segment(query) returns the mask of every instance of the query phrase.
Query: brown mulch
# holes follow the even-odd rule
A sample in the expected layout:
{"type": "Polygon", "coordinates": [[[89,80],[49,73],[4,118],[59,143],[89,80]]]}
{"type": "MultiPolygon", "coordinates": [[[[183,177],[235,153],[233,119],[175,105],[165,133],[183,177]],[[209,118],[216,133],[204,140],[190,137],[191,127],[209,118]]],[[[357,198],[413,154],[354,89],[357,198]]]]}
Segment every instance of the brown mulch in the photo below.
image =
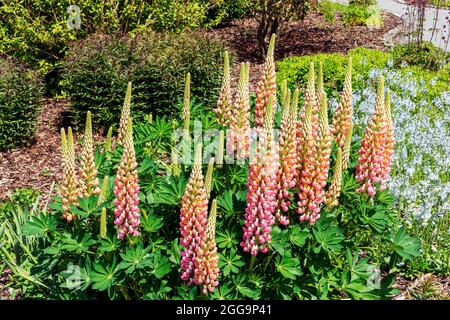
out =
{"type": "MultiPolygon", "coordinates": [[[[49,193],[52,183],[62,180],[60,144],[60,129],[69,127],[68,114],[69,116],[67,100],[45,99],[35,136],[35,142],[29,147],[27,147],[0,152],[0,201],[8,199],[12,191],[18,188],[32,188],[41,192],[40,203],[45,203],[56,191],[54,188],[52,194],[49,193]]],[[[75,150],[78,155],[81,153],[81,145],[79,141],[80,135],[74,132],[75,150]]],[[[93,133],[94,142],[98,143],[104,139],[103,135],[103,131],[93,133]]]]}
{"type": "Polygon", "coordinates": [[[17,298],[16,294],[15,294],[11,288],[7,287],[7,282],[9,281],[12,271],[8,268],[6,268],[2,271],[0,271],[0,300],[13,300],[17,298]]]}
{"type": "Polygon", "coordinates": [[[41,191],[43,198],[46,198],[52,182],[58,179],[60,174],[60,131],[66,110],[67,102],[48,99],[44,102],[35,137],[35,143],[29,147],[0,152],[0,201],[6,199],[14,189],[27,187],[41,191]]]}
{"type": "Polygon", "coordinates": [[[393,298],[396,300],[405,300],[418,299],[411,291],[424,287],[425,279],[431,279],[431,283],[433,284],[433,288],[436,294],[432,299],[446,299],[446,300],[450,299],[450,277],[441,276],[437,276],[430,274],[425,274],[415,279],[406,279],[397,274],[396,281],[394,287],[398,288],[401,292],[393,298]]]}
{"type": "MultiPolygon", "coordinates": [[[[347,53],[351,48],[362,47],[381,50],[386,50],[383,40],[385,34],[402,23],[401,18],[386,12],[382,12],[383,26],[377,29],[372,29],[365,26],[344,26],[340,15],[336,14],[336,20],[333,24],[326,22],[323,16],[317,13],[311,13],[302,21],[291,22],[287,24],[277,40],[275,51],[275,59],[279,60],[289,56],[308,55],[323,53],[347,53]]],[[[229,22],[228,24],[216,29],[205,31],[206,35],[223,42],[234,52],[236,62],[250,61],[250,91],[254,91],[262,66],[263,61],[259,55],[259,51],[256,33],[257,23],[255,19],[247,18],[229,22]]],[[[239,64],[235,64],[233,74],[238,75],[239,64]]]]}

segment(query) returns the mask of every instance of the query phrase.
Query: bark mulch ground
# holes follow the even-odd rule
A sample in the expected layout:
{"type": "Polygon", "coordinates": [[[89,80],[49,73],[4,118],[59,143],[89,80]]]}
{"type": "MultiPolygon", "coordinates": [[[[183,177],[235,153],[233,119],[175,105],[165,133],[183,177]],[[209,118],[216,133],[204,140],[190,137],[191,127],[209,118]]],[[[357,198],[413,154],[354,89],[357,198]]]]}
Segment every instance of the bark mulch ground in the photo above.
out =
{"type": "Polygon", "coordinates": [[[38,125],[35,137],[35,142],[29,147],[0,152],[0,200],[6,200],[12,191],[18,188],[32,188],[42,192],[45,199],[52,183],[52,182],[60,178],[61,171],[60,156],[60,130],[66,109],[67,102],[48,99],[44,103],[38,125]]]}
{"type": "MultiPolygon", "coordinates": [[[[364,26],[344,26],[341,15],[337,14],[334,24],[327,22],[321,14],[311,13],[302,21],[291,22],[286,25],[277,40],[275,51],[275,59],[279,60],[289,56],[309,55],[321,53],[347,53],[351,48],[362,47],[381,50],[386,50],[383,39],[385,34],[402,24],[402,19],[390,13],[383,12],[382,17],[384,22],[382,27],[377,29],[364,26]]],[[[222,27],[206,31],[206,35],[223,42],[234,52],[236,62],[250,62],[250,89],[253,93],[262,68],[263,62],[259,54],[256,32],[257,28],[257,23],[255,19],[248,18],[232,21],[222,27]]],[[[240,65],[236,64],[233,71],[234,75],[239,75],[238,69],[240,65]]]]}

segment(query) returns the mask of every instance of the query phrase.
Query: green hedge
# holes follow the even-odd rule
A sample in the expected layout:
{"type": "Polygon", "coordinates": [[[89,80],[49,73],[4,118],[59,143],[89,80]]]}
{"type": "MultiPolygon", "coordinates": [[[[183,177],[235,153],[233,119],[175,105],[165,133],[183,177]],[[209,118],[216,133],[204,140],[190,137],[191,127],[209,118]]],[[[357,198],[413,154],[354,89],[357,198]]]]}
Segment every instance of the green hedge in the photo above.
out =
{"type": "Polygon", "coordinates": [[[405,63],[411,66],[417,66],[433,71],[437,71],[442,68],[443,65],[450,62],[450,54],[428,42],[423,42],[419,47],[416,43],[408,44],[400,44],[395,46],[392,50],[392,54],[395,65],[399,66],[405,63]]]}
{"type": "Polygon", "coordinates": [[[7,56],[0,56],[0,150],[14,148],[31,143],[34,139],[35,132],[43,93],[43,87],[42,80],[39,74],[35,71],[28,69],[22,64],[7,56]]]}
{"type": "MultiPolygon", "coordinates": [[[[307,83],[310,62],[314,62],[317,67],[320,61],[323,63],[323,73],[325,90],[330,95],[337,90],[341,91],[343,87],[348,58],[345,54],[319,54],[317,55],[299,56],[289,57],[277,63],[277,80],[280,82],[286,79],[291,87],[305,87],[307,83]]],[[[370,70],[376,67],[384,67],[389,59],[389,54],[381,51],[363,48],[357,48],[349,51],[348,55],[352,57],[353,61],[353,70],[354,74],[362,76],[361,79],[366,78],[370,70]]],[[[354,77],[353,85],[354,89],[363,84],[357,77],[354,77]]]]}
{"type": "Polygon", "coordinates": [[[97,126],[109,126],[117,123],[120,115],[127,82],[131,81],[133,85],[132,108],[135,113],[152,113],[162,115],[174,115],[178,110],[178,103],[183,96],[184,78],[187,72],[191,72],[191,95],[199,102],[203,102],[209,107],[215,106],[222,78],[223,53],[224,49],[220,43],[195,34],[168,34],[148,32],[132,38],[124,35],[105,35],[97,34],[73,44],[63,64],[62,85],[64,91],[70,98],[71,112],[75,126],[83,125],[86,112],[89,110],[95,114],[93,120],[97,126]]]}

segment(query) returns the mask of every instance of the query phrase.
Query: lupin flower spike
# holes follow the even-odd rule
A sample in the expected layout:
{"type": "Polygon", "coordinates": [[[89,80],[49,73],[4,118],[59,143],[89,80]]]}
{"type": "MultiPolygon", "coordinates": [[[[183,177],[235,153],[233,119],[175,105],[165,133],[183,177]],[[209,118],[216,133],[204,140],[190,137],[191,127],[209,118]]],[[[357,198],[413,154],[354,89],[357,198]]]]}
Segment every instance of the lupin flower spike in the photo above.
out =
{"type": "Polygon", "coordinates": [[[265,126],[263,130],[260,130],[261,135],[257,143],[255,154],[249,166],[248,186],[248,190],[246,198],[247,204],[245,211],[245,221],[243,229],[243,239],[240,244],[244,251],[256,256],[258,252],[265,253],[268,251],[268,243],[271,238],[270,234],[275,220],[274,214],[277,204],[277,193],[278,153],[275,147],[273,139],[273,116],[272,107],[275,103],[273,97],[269,101],[268,109],[266,113],[265,126]]]}
{"type": "Polygon", "coordinates": [[[61,132],[61,147],[62,159],[63,179],[61,185],[61,198],[63,211],[63,217],[69,222],[75,218],[76,218],[76,215],[70,212],[70,205],[76,205],[78,202],[79,191],[78,186],[78,181],[76,173],[75,156],[74,143],[71,126],[68,129],[67,140],[66,137],[65,131],[62,127],[61,132]]]}
{"type": "Polygon", "coordinates": [[[278,202],[278,207],[275,216],[276,218],[281,224],[286,225],[289,223],[289,219],[285,216],[281,215],[280,210],[287,213],[290,202],[291,201],[287,200],[290,196],[287,190],[296,186],[295,178],[297,169],[297,155],[296,151],[297,147],[296,138],[298,93],[298,89],[296,89],[291,104],[290,91],[288,88],[284,98],[283,112],[281,121],[280,146],[279,152],[280,164],[278,172],[278,190],[277,194],[278,202]]]}
{"type": "Polygon", "coordinates": [[[312,126],[312,103],[305,103],[302,110],[299,115],[299,119],[297,121],[297,128],[296,132],[297,138],[296,144],[297,162],[296,160],[297,169],[295,177],[297,182],[297,186],[300,187],[301,177],[304,166],[306,159],[306,154],[307,150],[313,147],[312,126]]]}
{"type": "Polygon", "coordinates": [[[352,136],[354,124],[352,122],[349,127],[349,129],[345,138],[344,143],[342,154],[342,172],[343,172],[347,169],[349,161],[351,148],[352,136]]]}
{"type": "Polygon", "coordinates": [[[115,206],[114,217],[115,215],[114,223],[117,227],[117,238],[123,240],[127,235],[134,236],[139,236],[138,228],[140,224],[139,201],[139,190],[137,168],[137,164],[135,156],[133,137],[133,131],[131,118],[129,118],[126,134],[124,138],[124,150],[114,183],[114,193],[116,197],[114,202],[115,206]]]}
{"type": "Polygon", "coordinates": [[[205,180],[205,189],[208,197],[209,199],[212,188],[212,181],[213,173],[215,158],[213,157],[211,157],[208,164],[205,180]]]}
{"type": "Polygon", "coordinates": [[[122,145],[124,144],[124,140],[127,133],[128,118],[129,119],[130,118],[131,96],[131,91],[132,87],[131,82],[128,82],[127,87],[126,93],[120,119],[118,135],[117,143],[122,145]]]}
{"type": "Polygon", "coordinates": [[[352,104],[352,58],[350,57],[348,61],[348,65],[345,77],[344,87],[340,97],[340,101],[332,119],[331,133],[333,134],[337,143],[340,148],[344,148],[345,139],[349,131],[350,126],[352,122],[352,115],[353,111],[352,104]]]}
{"type": "Polygon", "coordinates": [[[107,232],[107,213],[106,208],[103,207],[102,210],[100,220],[100,236],[102,239],[106,238],[107,232]]]}
{"type": "Polygon", "coordinates": [[[284,108],[285,104],[285,101],[288,89],[287,85],[287,81],[288,80],[284,79],[281,84],[281,97],[282,99],[281,104],[284,108]]]}
{"type": "Polygon", "coordinates": [[[171,164],[170,168],[171,170],[171,174],[176,177],[178,177],[180,174],[179,161],[177,150],[174,149],[171,154],[171,164]]]}
{"type": "Polygon", "coordinates": [[[355,178],[360,183],[360,187],[355,191],[362,193],[366,193],[372,197],[376,194],[375,182],[380,184],[380,190],[386,189],[385,180],[387,177],[386,158],[387,160],[386,146],[388,131],[388,123],[386,113],[384,91],[384,77],[381,76],[378,84],[375,110],[367,126],[361,143],[361,147],[359,151],[358,165],[356,167],[355,178]]]}
{"type": "Polygon", "coordinates": [[[190,84],[191,78],[190,73],[187,73],[185,80],[184,96],[183,103],[183,109],[182,114],[184,126],[185,133],[189,134],[190,124],[190,84]]]}
{"type": "MultiPolygon", "coordinates": [[[[257,85],[256,92],[254,123],[256,127],[265,125],[264,124],[265,115],[270,96],[276,98],[276,77],[274,57],[275,39],[275,34],[272,34],[269,45],[265,62],[264,69],[263,73],[257,85]]],[[[275,107],[273,111],[275,111],[275,107]]]]}
{"type": "Polygon", "coordinates": [[[100,205],[107,200],[108,192],[108,176],[105,176],[103,180],[101,191],[99,195],[98,201],[98,205],[100,205]]]}
{"type": "Polygon", "coordinates": [[[324,90],[323,75],[323,64],[321,60],[319,63],[317,81],[317,95],[318,103],[321,104],[324,90]]]}
{"type": "Polygon", "coordinates": [[[224,56],[224,65],[222,85],[219,96],[217,104],[215,111],[217,116],[218,123],[224,126],[228,126],[229,124],[232,112],[232,101],[231,86],[231,82],[229,60],[229,56],[228,51],[225,51],[224,56]]]}
{"type": "Polygon", "coordinates": [[[306,110],[310,104],[311,108],[311,129],[313,140],[317,136],[317,132],[319,120],[318,119],[318,113],[320,108],[320,104],[318,99],[318,95],[316,94],[315,81],[315,77],[314,64],[312,61],[310,64],[308,83],[304,98],[304,103],[303,110],[306,110]]]}
{"type": "Polygon", "coordinates": [[[249,86],[249,64],[241,63],[240,74],[240,79],[238,85],[238,91],[234,106],[234,108],[230,122],[230,127],[227,131],[227,154],[233,154],[237,151],[237,158],[243,159],[249,156],[250,138],[250,109],[249,86]]]}
{"type": "Polygon", "coordinates": [[[219,257],[217,251],[217,247],[215,237],[217,206],[216,198],[212,202],[210,214],[208,218],[206,231],[205,231],[203,244],[197,251],[195,262],[194,279],[195,284],[202,286],[202,294],[213,293],[218,284],[218,277],[220,271],[218,267],[219,257]]]}
{"type": "Polygon", "coordinates": [[[104,152],[111,152],[112,150],[112,133],[113,129],[114,128],[110,127],[107,133],[106,141],[105,144],[104,148],[104,152]]]}
{"type": "Polygon", "coordinates": [[[338,199],[341,191],[342,179],[342,149],[338,147],[338,152],[337,154],[333,177],[331,183],[331,184],[325,196],[325,203],[329,209],[330,208],[331,208],[338,205],[338,199]]]}
{"type": "Polygon", "coordinates": [[[326,181],[328,177],[331,149],[331,136],[329,130],[327,111],[327,99],[324,92],[322,102],[319,114],[319,122],[317,138],[313,140],[311,130],[308,126],[307,131],[307,141],[302,171],[301,172],[299,199],[297,212],[300,214],[300,221],[308,220],[311,224],[316,222],[320,217],[321,204],[324,200],[326,181]]]}
{"type": "Polygon", "coordinates": [[[84,145],[82,150],[80,168],[80,178],[79,182],[80,186],[80,192],[82,196],[89,197],[92,195],[96,195],[100,194],[99,181],[97,177],[97,171],[95,162],[94,157],[94,142],[92,134],[92,125],[91,114],[89,110],[86,115],[86,122],[84,138],[84,145]]]}
{"type": "Polygon", "coordinates": [[[202,144],[197,144],[195,151],[195,159],[190,178],[181,201],[180,218],[180,233],[181,231],[180,243],[183,247],[181,254],[181,279],[188,282],[190,284],[194,283],[195,277],[195,266],[198,249],[204,245],[204,237],[207,226],[208,204],[208,198],[205,188],[201,165],[202,159],[202,144]]]}

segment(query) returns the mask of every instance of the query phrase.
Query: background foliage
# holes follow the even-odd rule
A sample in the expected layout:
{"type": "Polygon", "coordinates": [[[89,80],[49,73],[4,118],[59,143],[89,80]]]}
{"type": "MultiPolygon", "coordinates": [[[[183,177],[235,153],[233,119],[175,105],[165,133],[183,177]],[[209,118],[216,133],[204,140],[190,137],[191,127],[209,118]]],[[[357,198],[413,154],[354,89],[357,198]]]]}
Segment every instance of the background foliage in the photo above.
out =
{"type": "Polygon", "coordinates": [[[177,108],[184,86],[184,78],[187,73],[191,73],[193,95],[201,102],[210,107],[215,105],[221,82],[223,58],[223,46],[219,43],[196,34],[188,34],[176,35],[165,33],[146,32],[132,37],[121,35],[94,35],[73,45],[69,51],[63,65],[62,82],[64,91],[70,98],[70,108],[75,125],[83,125],[86,111],[90,110],[95,113],[94,122],[100,126],[107,126],[117,123],[119,117],[127,82],[131,81],[133,85],[133,110],[139,113],[149,113],[173,115],[177,108]]]}
{"type": "Polygon", "coordinates": [[[30,143],[34,140],[34,136],[37,124],[37,119],[40,112],[40,105],[42,101],[43,89],[42,79],[39,73],[29,69],[24,65],[20,63],[16,60],[6,56],[0,56],[0,149],[7,149],[22,146],[30,143]]]}

